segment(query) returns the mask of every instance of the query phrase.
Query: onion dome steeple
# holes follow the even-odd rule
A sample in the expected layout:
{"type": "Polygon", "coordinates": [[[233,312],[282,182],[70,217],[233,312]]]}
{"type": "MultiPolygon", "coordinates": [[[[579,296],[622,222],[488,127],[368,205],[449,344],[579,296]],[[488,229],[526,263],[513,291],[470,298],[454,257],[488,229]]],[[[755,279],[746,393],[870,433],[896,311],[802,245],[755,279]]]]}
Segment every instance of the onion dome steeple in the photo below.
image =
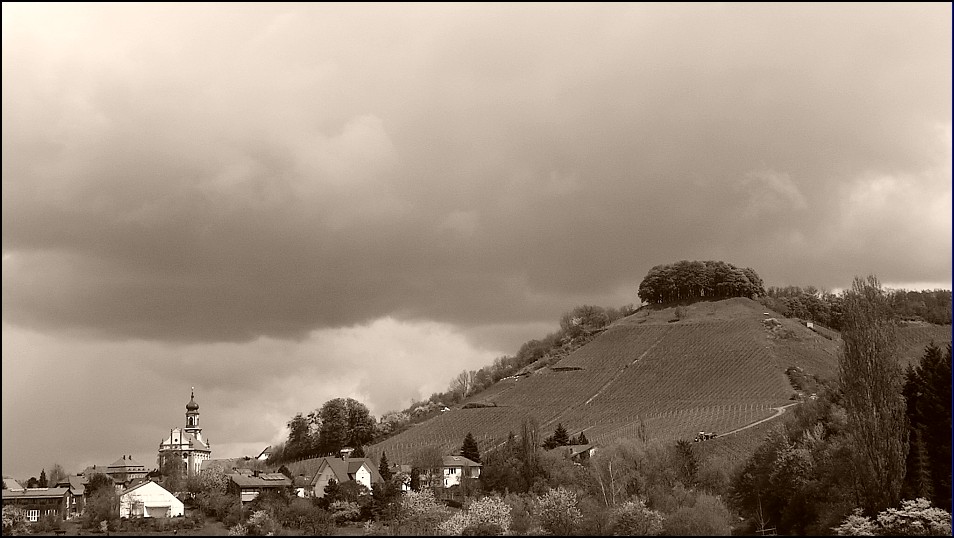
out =
{"type": "Polygon", "coordinates": [[[199,409],[199,405],[195,402],[194,397],[194,386],[192,389],[191,397],[189,402],[186,406],[187,411],[196,411],[199,409]]]}
{"type": "Polygon", "coordinates": [[[199,426],[199,406],[194,399],[194,388],[193,386],[190,400],[186,406],[186,423],[185,432],[194,434],[201,439],[201,429],[199,426]]]}

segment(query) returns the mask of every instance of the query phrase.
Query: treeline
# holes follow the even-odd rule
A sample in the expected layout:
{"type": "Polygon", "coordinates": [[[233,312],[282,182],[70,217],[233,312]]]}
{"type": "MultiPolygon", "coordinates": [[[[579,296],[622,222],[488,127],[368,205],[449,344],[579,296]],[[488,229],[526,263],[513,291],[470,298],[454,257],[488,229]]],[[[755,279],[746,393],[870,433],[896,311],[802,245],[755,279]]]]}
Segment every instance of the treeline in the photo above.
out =
{"type": "MultiPolygon", "coordinates": [[[[809,320],[823,325],[835,330],[841,330],[844,307],[844,293],[837,294],[811,286],[767,287],[766,294],[758,299],[762,304],[784,316],[809,320]]],[[[888,289],[884,291],[887,302],[887,306],[892,316],[902,321],[922,321],[935,324],[950,325],[952,320],[952,292],[948,290],[940,290],[910,291],[902,289],[888,289]]]]}
{"type": "Polygon", "coordinates": [[[588,305],[578,306],[562,314],[559,322],[560,328],[541,339],[533,339],[523,343],[515,355],[498,357],[491,364],[475,370],[464,370],[453,379],[446,391],[432,394],[427,400],[414,402],[404,410],[390,412],[383,415],[376,431],[375,444],[406,429],[412,424],[424,421],[440,413],[444,407],[449,407],[480,393],[504,378],[519,374],[524,374],[551,365],[588,342],[611,323],[636,311],[632,303],[617,308],[588,305]]]}
{"type": "Polygon", "coordinates": [[[892,293],[881,289],[875,278],[856,280],[852,288],[843,294],[842,329],[843,351],[839,361],[839,377],[815,399],[794,407],[794,418],[768,436],[733,478],[727,497],[732,507],[751,524],[747,534],[765,533],[768,528],[782,535],[823,535],[831,533],[853,535],[951,535],[951,476],[951,347],[928,346],[919,364],[902,371],[893,352],[898,321],[890,300],[892,293]]]}
{"type": "Polygon", "coordinates": [[[377,422],[364,404],[351,398],[336,398],[328,401],[320,407],[306,414],[298,413],[288,422],[289,436],[285,442],[273,448],[272,453],[266,462],[270,465],[276,465],[287,462],[316,457],[338,455],[341,449],[346,447],[353,448],[360,452],[354,456],[363,456],[363,446],[373,440],[375,434],[377,422]]]}
{"type": "Polygon", "coordinates": [[[671,264],[653,266],[639,285],[638,296],[644,303],[655,304],[700,298],[757,297],[765,294],[763,282],[757,273],[751,268],[740,268],[722,261],[688,261],[684,260],[671,264]]]}

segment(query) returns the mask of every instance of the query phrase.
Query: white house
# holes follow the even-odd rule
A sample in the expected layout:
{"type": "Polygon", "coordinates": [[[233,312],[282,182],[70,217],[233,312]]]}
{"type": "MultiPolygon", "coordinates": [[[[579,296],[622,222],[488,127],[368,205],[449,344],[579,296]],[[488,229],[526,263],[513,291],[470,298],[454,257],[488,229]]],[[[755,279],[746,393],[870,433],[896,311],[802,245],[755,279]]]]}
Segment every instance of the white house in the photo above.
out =
{"type": "Polygon", "coordinates": [[[446,455],[442,459],[443,486],[446,488],[460,484],[462,478],[466,477],[475,479],[479,478],[482,466],[481,464],[459,455],[446,455]]]}
{"type": "Polygon", "coordinates": [[[120,496],[120,518],[148,517],[173,517],[184,515],[184,504],[170,492],[155,482],[147,481],[131,487],[123,491],[120,496]]]}
{"type": "Polygon", "coordinates": [[[339,484],[343,484],[352,481],[362,485],[371,490],[373,484],[383,480],[371,460],[367,458],[331,457],[324,457],[312,482],[312,489],[316,497],[323,497],[325,488],[332,478],[339,484]]]}

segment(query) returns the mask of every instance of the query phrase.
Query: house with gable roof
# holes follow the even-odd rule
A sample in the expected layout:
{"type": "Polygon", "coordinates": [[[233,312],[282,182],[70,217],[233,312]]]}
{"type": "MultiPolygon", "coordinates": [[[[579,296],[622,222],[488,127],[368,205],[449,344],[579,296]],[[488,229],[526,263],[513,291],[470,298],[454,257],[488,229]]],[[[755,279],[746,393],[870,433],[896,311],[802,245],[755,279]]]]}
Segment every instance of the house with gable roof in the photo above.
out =
{"type": "Polygon", "coordinates": [[[119,514],[121,518],[140,517],[175,517],[184,515],[184,505],[175,495],[153,481],[144,481],[125,489],[120,495],[119,514]]]}
{"type": "Polygon", "coordinates": [[[257,470],[245,469],[236,469],[234,473],[225,474],[228,479],[227,492],[239,495],[242,503],[249,503],[264,491],[285,489],[293,487],[293,481],[281,473],[263,473],[257,470]]]}
{"type": "Polygon", "coordinates": [[[66,505],[65,519],[71,519],[82,514],[85,508],[87,477],[75,475],[70,475],[56,483],[56,487],[62,487],[67,488],[69,492],[66,505]]]}
{"type": "Polygon", "coordinates": [[[483,465],[473,461],[463,456],[457,455],[445,455],[442,460],[443,487],[448,488],[455,485],[459,485],[462,479],[467,478],[478,479],[483,465]]]}
{"type": "Polygon", "coordinates": [[[350,449],[343,449],[341,457],[321,457],[318,469],[311,483],[311,488],[315,497],[323,498],[325,488],[332,479],[341,484],[352,482],[362,485],[370,491],[374,483],[384,482],[372,460],[368,458],[349,458],[350,449]]]}

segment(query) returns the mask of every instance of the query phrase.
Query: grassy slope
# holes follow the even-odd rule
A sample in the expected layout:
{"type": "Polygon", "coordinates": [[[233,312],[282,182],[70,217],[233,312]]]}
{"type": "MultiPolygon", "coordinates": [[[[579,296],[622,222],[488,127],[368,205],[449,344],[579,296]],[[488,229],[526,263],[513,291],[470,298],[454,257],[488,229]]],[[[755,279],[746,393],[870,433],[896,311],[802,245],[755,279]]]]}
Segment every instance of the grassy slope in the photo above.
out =
{"type": "MultiPolygon", "coordinates": [[[[375,459],[385,450],[391,462],[409,463],[415,452],[432,445],[447,454],[459,448],[465,435],[472,431],[482,451],[503,442],[510,431],[518,434],[522,420],[534,416],[540,425],[541,436],[550,435],[559,421],[573,434],[583,429],[590,440],[604,444],[636,435],[641,423],[648,437],[668,440],[691,437],[699,430],[725,432],[774,414],[773,407],[786,404],[793,391],[783,371],[790,366],[799,366],[806,372],[830,378],[836,376],[840,339],[827,339],[793,319],[783,318],[750,299],[736,298],[718,301],[705,301],[682,306],[683,317],[675,322],[676,307],[643,307],[639,312],[618,321],[591,342],[553,365],[524,378],[504,380],[468,401],[494,402],[497,408],[462,409],[457,407],[365,450],[375,459]],[[771,316],[782,324],[774,330],[762,321],[771,316]]],[[[945,335],[950,342],[950,327],[906,327],[902,339],[906,349],[915,350],[929,339],[945,335]]],[[[754,436],[760,428],[744,437],[754,436]]]]}

